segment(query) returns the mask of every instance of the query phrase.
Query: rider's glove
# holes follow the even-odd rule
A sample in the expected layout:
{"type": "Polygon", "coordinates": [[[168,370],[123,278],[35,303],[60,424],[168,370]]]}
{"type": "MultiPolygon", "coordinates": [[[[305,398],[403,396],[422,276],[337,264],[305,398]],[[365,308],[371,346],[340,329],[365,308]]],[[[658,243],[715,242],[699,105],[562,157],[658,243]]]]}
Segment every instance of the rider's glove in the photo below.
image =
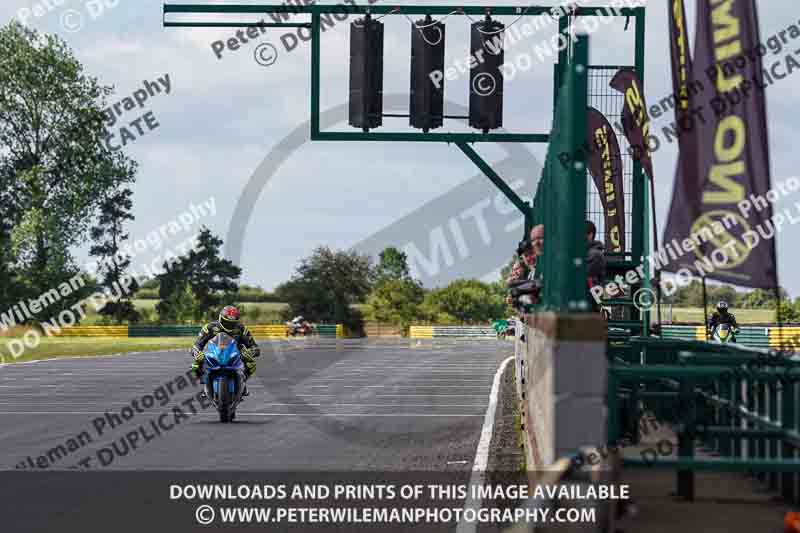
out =
{"type": "Polygon", "coordinates": [[[250,348],[246,348],[242,351],[252,357],[257,358],[261,356],[261,352],[259,347],[254,347],[250,348]]]}

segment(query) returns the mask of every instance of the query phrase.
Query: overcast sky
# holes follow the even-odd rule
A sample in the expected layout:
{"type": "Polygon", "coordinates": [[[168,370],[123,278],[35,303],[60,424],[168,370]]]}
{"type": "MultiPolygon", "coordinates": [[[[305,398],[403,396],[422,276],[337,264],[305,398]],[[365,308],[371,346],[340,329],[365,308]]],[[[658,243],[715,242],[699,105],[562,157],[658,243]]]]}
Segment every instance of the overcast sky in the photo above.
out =
{"type": "MultiPolygon", "coordinates": [[[[133,126],[129,128],[139,138],[125,146],[126,153],[140,164],[134,199],[135,221],[130,227],[133,238],[142,238],[189,207],[216,198],[217,215],[201,219],[216,233],[228,239],[230,228],[242,227],[241,263],[244,281],[270,289],[290,276],[299,259],[321,244],[343,249],[365,241],[437,198],[442,199],[476,175],[476,169],[454,146],[431,144],[303,142],[306,129],[297,130],[309,119],[310,49],[306,42],[287,53],[286,43],[295,44],[296,37],[283,37],[287,30],[274,28],[234,50],[225,49],[218,59],[211,43],[235,37],[235,29],[162,29],[162,2],[151,0],[106,0],[112,6],[100,12],[84,0],[67,0],[48,10],[56,1],[5,0],[0,3],[0,21],[19,16],[41,31],[57,33],[67,41],[90,74],[117,89],[111,103],[132,95],[148,81],[169,78],[170,94],[156,94],[136,110],[122,110],[116,129],[150,112],[158,127],[140,136],[133,126]],[[278,57],[271,66],[258,65],[253,56],[262,43],[273,43],[278,57]],[[232,223],[239,199],[254,206],[251,218],[232,223]],[[267,183],[259,192],[258,181],[267,183]]],[[[770,88],[768,102],[773,183],[799,174],[800,76],[796,73],[770,88]]],[[[545,62],[505,82],[505,126],[508,131],[549,132],[552,109],[552,62],[545,62]]],[[[648,1],[646,93],[651,105],[671,91],[666,0],[648,1]]],[[[323,39],[322,110],[347,103],[348,54],[346,25],[327,31],[323,39]]],[[[401,17],[386,17],[384,92],[405,95],[408,91],[409,22],[401,17]]],[[[592,42],[592,64],[632,64],[633,23],[626,33],[621,21],[598,29],[592,42]]],[[[762,40],[800,20],[800,7],[796,0],[759,1],[762,40]]],[[[798,227],[782,232],[779,243],[781,281],[795,297],[800,294],[798,227]]],[[[668,145],[655,154],[659,227],[663,228],[673,180],[677,148],[668,145]]],[[[447,66],[467,55],[468,26],[463,17],[453,15],[447,22],[447,66]]],[[[446,85],[451,110],[468,103],[467,76],[462,76],[446,85]]],[[[507,159],[514,148],[478,144],[477,148],[491,163],[507,159]]],[[[542,30],[507,53],[507,60],[550,37],[554,29],[542,30]]],[[[525,189],[533,189],[539,174],[524,167],[508,178],[523,179],[525,189]]],[[[449,216],[463,221],[464,231],[481,232],[476,218],[469,227],[460,207],[449,216]]],[[[455,5],[502,5],[508,2],[438,0],[455,5]]],[[[384,131],[408,131],[402,120],[387,120],[384,131]]],[[[544,145],[529,145],[534,163],[543,159],[544,145]]],[[[652,124],[659,130],[673,118],[666,115],[652,124]]],[[[694,2],[688,1],[690,28],[694,27],[694,2]]],[[[272,62],[269,48],[261,47],[263,61],[272,62]]],[[[783,201],[787,207],[800,200],[800,193],[783,201]]],[[[150,250],[137,257],[138,262],[155,256],[150,250]]],[[[449,131],[465,131],[462,125],[448,124],[449,131]]],[[[428,2],[392,0],[391,5],[428,2]]],[[[800,49],[800,39],[789,44],[789,50],[800,49]]],[[[478,276],[489,273],[482,262],[478,276]]],[[[585,5],[604,5],[608,2],[580,2],[585,5]]],[[[346,130],[346,122],[332,128],[346,130]]],[[[768,56],[767,65],[779,57],[768,56]]],[[[507,256],[501,253],[497,265],[507,256]]]]}

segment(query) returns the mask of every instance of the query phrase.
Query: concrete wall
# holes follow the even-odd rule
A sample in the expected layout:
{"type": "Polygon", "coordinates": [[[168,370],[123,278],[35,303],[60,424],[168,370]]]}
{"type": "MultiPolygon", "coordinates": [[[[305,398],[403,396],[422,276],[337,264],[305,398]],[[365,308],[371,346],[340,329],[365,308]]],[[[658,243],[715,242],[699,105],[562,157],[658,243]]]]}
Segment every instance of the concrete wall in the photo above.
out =
{"type": "Polygon", "coordinates": [[[586,447],[599,447],[606,443],[606,412],[605,403],[607,374],[606,345],[606,324],[598,314],[569,314],[542,313],[528,316],[516,342],[517,373],[527,440],[526,449],[529,470],[539,470],[553,464],[558,458],[571,455],[586,447]]]}

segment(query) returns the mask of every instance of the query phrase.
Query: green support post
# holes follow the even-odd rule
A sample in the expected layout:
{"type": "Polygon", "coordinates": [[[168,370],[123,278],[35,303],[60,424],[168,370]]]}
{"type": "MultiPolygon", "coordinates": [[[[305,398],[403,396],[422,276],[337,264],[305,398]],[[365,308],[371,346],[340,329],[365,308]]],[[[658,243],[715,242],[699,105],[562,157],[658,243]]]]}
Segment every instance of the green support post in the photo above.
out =
{"type": "Polygon", "coordinates": [[[609,371],[607,381],[607,407],[608,411],[607,432],[607,444],[610,448],[616,446],[620,439],[620,428],[618,391],[619,379],[613,371],[609,371]]]}
{"type": "MultiPolygon", "coordinates": [[[[650,290],[651,285],[650,280],[650,264],[648,258],[650,247],[650,232],[648,231],[650,215],[649,211],[650,207],[649,184],[647,179],[641,169],[641,165],[639,165],[642,176],[641,180],[643,189],[641,201],[642,201],[642,229],[641,233],[642,249],[642,257],[643,271],[647,274],[642,281],[642,288],[646,291],[650,290]]],[[[649,309],[645,309],[641,314],[642,326],[642,336],[649,336],[650,334],[651,313],[649,309]]]]}
{"type": "MultiPolygon", "coordinates": [[[[757,414],[762,418],[766,419],[767,415],[766,408],[766,385],[762,380],[756,383],[756,396],[757,414]]],[[[755,453],[750,455],[762,460],[767,458],[766,449],[767,440],[761,436],[751,439],[751,442],[755,453]]],[[[759,478],[763,480],[765,479],[764,473],[759,473],[759,478]]],[[[756,428],[756,424],[750,423],[748,427],[756,428]]]]}
{"type": "MultiPolygon", "coordinates": [[[[742,403],[743,399],[742,390],[743,380],[740,378],[735,378],[732,380],[734,389],[732,399],[733,405],[736,410],[732,417],[733,425],[736,429],[741,429],[742,423],[742,418],[738,413],[738,408],[742,403]]],[[[742,439],[739,437],[734,437],[733,448],[733,454],[737,459],[741,459],[742,455],[742,439]]]]}
{"type": "MultiPolygon", "coordinates": [[[[769,405],[768,410],[768,415],[770,422],[774,424],[779,421],[777,408],[778,396],[778,388],[776,383],[770,383],[768,391],[768,401],[769,405]]],[[[774,460],[778,458],[778,442],[771,438],[768,445],[768,452],[769,458],[774,460]]],[[[774,473],[770,473],[769,478],[769,486],[770,490],[776,490],[778,487],[778,476],[774,473]]]]}
{"type": "Polygon", "coordinates": [[[312,24],[311,33],[312,37],[311,50],[311,132],[310,136],[311,140],[318,140],[320,133],[320,66],[321,62],[320,39],[321,35],[320,28],[321,20],[319,12],[312,14],[312,24]]]}
{"type": "MultiPolygon", "coordinates": [[[[795,403],[797,399],[796,392],[796,383],[792,382],[783,382],[781,385],[781,427],[786,430],[791,431],[797,429],[796,412],[796,408],[795,403]]],[[[783,498],[788,501],[794,501],[795,497],[795,493],[796,475],[788,472],[781,473],[781,493],[783,498]]],[[[794,459],[796,455],[794,446],[784,440],[782,444],[781,455],[781,460],[794,459]]]]}
{"type": "Polygon", "coordinates": [[[532,202],[527,202],[527,208],[524,215],[524,231],[522,239],[529,238],[530,233],[534,225],[533,207],[532,202]]]}
{"type": "MultiPolygon", "coordinates": [[[[556,68],[554,99],[554,112],[557,107],[559,93],[559,89],[563,83],[565,72],[569,57],[569,47],[565,47],[564,49],[560,49],[558,55],[558,62],[555,66],[556,68]]],[[[560,16],[558,20],[558,32],[562,35],[568,32],[571,22],[571,16],[560,16]]]]}
{"type": "MultiPolygon", "coordinates": [[[[733,384],[731,380],[719,380],[719,396],[724,400],[729,402],[732,398],[731,392],[733,384]]],[[[728,436],[720,436],[718,449],[721,455],[726,456],[730,456],[732,448],[732,437],[728,436]]],[[[719,417],[719,425],[725,427],[732,428],[732,418],[728,409],[723,407],[718,409],[719,417]]]]}
{"type": "Polygon", "coordinates": [[[465,143],[456,143],[459,148],[492,182],[521,213],[527,217],[530,210],[529,204],[520,198],[517,194],[491,167],[472,147],[465,143]]]}
{"type": "MultiPolygon", "coordinates": [[[[695,387],[694,380],[685,377],[680,384],[680,403],[687,409],[681,411],[684,426],[682,431],[678,434],[678,456],[680,460],[693,460],[695,448],[694,443],[697,414],[696,412],[697,406],[694,393],[695,387]]],[[[694,501],[695,493],[695,478],[693,469],[677,470],[677,495],[687,501],[694,501]]]]}
{"type": "MultiPolygon", "coordinates": [[[[634,160],[633,165],[632,190],[632,225],[631,246],[632,260],[635,266],[641,264],[648,253],[646,239],[648,234],[647,217],[648,200],[646,179],[640,161],[634,160]]],[[[644,91],[646,81],[645,72],[645,7],[635,8],[635,67],[644,91]]],[[[642,321],[643,329],[642,335],[649,336],[649,313],[645,312],[638,317],[642,321]]],[[[646,275],[643,284],[643,288],[649,288],[650,271],[645,270],[646,275]]],[[[632,311],[636,313],[636,307],[632,311]]]]}

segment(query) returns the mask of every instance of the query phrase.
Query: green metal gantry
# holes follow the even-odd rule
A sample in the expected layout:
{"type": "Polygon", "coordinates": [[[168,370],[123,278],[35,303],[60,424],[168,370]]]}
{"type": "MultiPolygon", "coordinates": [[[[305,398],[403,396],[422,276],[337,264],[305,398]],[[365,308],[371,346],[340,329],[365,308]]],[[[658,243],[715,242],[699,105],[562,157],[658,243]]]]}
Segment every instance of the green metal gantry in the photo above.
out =
{"type": "MultiPolygon", "coordinates": [[[[321,40],[324,18],[342,14],[355,15],[424,15],[503,16],[526,17],[549,16],[556,19],[559,33],[569,35],[573,20],[578,17],[602,15],[636,19],[635,69],[644,84],[644,48],[645,8],[579,7],[569,14],[559,11],[554,15],[554,6],[525,5],[519,6],[396,5],[332,5],[218,4],[167,4],[163,6],[163,27],[221,28],[225,27],[310,28],[311,58],[310,140],[317,141],[438,142],[455,144],[492,182],[525,217],[525,235],[529,232],[534,220],[533,203],[522,199],[473,148],[475,143],[550,143],[550,132],[504,133],[475,133],[320,131],[321,40]],[[191,21],[174,19],[179,15],[242,15],[261,16],[271,14],[310,15],[310,21],[304,22],[191,21]]],[[[631,267],[636,268],[644,258],[647,248],[647,184],[640,164],[635,161],[633,174],[631,267]]],[[[574,44],[559,50],[556,77],[560,78],[566,68],[574,44]]],[[[554,84],[553,110],[554,114],[558,95],[558,86],[554,84]]],[[[649,318],[645,312],[643,327],[649,327],[649,318]]]]}

